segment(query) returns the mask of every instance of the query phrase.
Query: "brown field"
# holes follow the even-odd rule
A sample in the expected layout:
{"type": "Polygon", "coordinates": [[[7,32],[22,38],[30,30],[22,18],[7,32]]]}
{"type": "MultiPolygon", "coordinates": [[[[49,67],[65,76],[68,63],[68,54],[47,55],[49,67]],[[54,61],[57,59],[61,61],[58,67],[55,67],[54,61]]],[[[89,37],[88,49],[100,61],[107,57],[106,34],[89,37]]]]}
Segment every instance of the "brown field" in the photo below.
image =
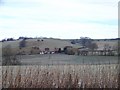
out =
{"type": "Polygon", "coordinates": [[[2,67],[2,87],[5,88],[118,88],[118,65],[116,64],[113,64],[109,65],[56,65],[58,66],[50,65],[42,66],[38,65],[32,66],[6,66],[2,67]]]}

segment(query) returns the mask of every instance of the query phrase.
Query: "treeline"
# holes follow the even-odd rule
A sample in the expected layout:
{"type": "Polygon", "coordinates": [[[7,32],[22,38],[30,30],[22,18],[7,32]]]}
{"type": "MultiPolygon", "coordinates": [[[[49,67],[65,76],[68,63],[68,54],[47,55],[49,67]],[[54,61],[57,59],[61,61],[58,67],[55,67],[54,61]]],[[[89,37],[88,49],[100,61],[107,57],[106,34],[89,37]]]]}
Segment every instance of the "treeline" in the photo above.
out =
{"type": "Polygon", "coordinates": [[[20,37],[17,39],[12,38],[2,39],[1,42],[10,41],[16,41],[22,39],[22,40],[33,39],[32,37],[20,37]]]}
{"type": "MultiPolygon", "coordinates": [[[[11,41],[15,41],[23,39],[22,40],[32,39],[36,39],[40,38],[47,39],[47,37],[24,37],[22,36],[17,39],[11,38],[9,38],[0,40],[0,42],[11,41]]],[[[53,39],[55,38],[51,38],[49,39],[53,39]]]]}
{"type": "Polygon", "coordinates": [[[88,40],[95,41],[107,41],[120,40],[120,38],[116,38],[108,39],[92,39],[88,37],[80,37],[80,39],[68,39],[70,40],[72,44],[76,44],[77,43],[82,44],[83,39],[84,41],[88,40]]]}
{"type": "MultiPolygon", "coordinates": [[[[80,39],[65,39],[71,41],[72,44],[76,44],[77,43],[81,44],[83,40],[89,40],[87,39],[94,41],[107,41],[116,40],[120,40],[120,38],[116,38],[108,39],[92,39],[88,37],[80,37],[80,39]]],[[[0,42],[10,41],[14,41],[22,39],[24,40],[29,39],[36,39],[38,37],[28,37],[20,36],[18,39],[10,38],[0,40],[0,42]]],[[[41,37],[44,39],[49,39],[46,37],[41,37]]],[[[50,37],[50,39],[56,39],[51,37],[50,37]]]]}

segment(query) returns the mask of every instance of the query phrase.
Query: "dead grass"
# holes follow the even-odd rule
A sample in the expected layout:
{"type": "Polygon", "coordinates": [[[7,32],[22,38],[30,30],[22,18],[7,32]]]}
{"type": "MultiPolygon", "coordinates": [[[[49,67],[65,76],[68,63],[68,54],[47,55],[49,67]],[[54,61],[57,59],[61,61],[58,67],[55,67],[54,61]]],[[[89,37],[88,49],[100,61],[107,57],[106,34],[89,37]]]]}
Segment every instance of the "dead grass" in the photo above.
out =
{"type": "Polygon", "coordinates": [[[118,71],[118,65],[114,65],[113,64],[109,65],[66,65],[48,66],[50,65],[42,66],[3,66],[2,69],[2,87],[5,88],[42,88],[118,88],[118,74],[117,69],[118,71]]]}

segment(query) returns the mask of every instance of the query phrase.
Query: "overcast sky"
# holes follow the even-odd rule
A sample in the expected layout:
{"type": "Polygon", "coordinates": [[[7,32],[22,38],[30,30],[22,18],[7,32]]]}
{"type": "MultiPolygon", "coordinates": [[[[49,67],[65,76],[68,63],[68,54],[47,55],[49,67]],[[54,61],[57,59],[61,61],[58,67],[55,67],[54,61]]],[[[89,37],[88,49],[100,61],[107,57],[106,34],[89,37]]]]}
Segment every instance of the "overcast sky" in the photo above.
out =
{"type": "Polygon", "coordinates": [[[62,38],[69,39],[76,38],[80,38],[81,36],[85,36],[93,38],[117,38],[118,36],[118,1],[120,0],[2,0],[0,6],[0,39],[12,37],[14,38],[18,38],[19,36],[38,37],[42,36],[47,37],[62,38]]]}

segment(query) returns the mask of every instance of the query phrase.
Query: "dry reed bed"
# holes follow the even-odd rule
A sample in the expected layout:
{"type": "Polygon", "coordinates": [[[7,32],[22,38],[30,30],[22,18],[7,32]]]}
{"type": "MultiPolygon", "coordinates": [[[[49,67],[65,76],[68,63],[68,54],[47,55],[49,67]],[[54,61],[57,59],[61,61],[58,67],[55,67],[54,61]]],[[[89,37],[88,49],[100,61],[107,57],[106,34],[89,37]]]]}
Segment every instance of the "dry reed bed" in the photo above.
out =
{"type": "Polygon", "coordinates": [[[109,65],[68,65],[48,66],[50,65],[42,66],[7,66],[3,66],[2,69],[2,87],[5,88],[21,88],[19,87],[26,88],[117,88],[118,86],[118,74],[117,69],[118,71],[118,65],[114,65],[113,64],[109,65]]]}
{"type": "Polygon", "coordinates": [[[0,66],[0,90],[2,89],[2,66],[0,66]]]}

